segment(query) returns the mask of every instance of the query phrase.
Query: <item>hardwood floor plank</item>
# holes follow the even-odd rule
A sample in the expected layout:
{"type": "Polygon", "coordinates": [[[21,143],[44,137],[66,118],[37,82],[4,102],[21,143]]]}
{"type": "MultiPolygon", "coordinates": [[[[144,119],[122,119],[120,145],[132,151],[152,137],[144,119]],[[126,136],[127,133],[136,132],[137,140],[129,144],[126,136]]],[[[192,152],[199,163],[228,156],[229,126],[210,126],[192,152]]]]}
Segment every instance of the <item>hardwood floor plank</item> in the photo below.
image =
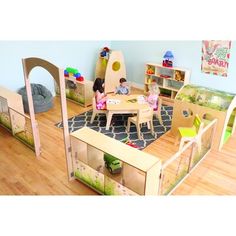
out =
{"type": "MultiPolygon", "coordinates": [[[[28,148],[9,133],[4,128],[0,127],[0,195],[95,195],[98,194],[77,180],[69,182],[67,176],[65,152],[64,153],[63,131],[55,126],[56,123],[61,121],[60,101],[59,97],[54,97],[54,107],[46,113],[35,114],[39,124],[42,149],[42,153],[40,159],[36,159],[33,151],[28,148]]],[[[174,191],[173,195],[236,195],[236,144],[236,135],[234,135],[225,146],[222,151],[230,152],[231,155],[222,152],[210,152],[207,156],[178,188],[174,191]]],[[[163,161],[167,160],[178,150],[178,146],[173,145],[175,139],[168,133],[144,148],[144,151],[149,153],[158,157],[163,161]]],[[[68,111],[68,117],[71,117],[91,109],[91,107],[84,108],[74,103],[67,101],[68,111]]]]}

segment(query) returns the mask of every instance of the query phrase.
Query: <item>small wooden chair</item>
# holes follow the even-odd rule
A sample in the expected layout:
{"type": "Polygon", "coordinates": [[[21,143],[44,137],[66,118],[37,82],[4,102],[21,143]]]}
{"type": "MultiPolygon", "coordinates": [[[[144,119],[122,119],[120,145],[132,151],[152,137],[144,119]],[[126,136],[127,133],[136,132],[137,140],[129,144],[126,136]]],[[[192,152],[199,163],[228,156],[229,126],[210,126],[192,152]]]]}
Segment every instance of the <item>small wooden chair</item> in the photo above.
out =
{"type": "MultiPolygon", "coordinates": [[[[183,147],[185,142],[191,141],[191,140],[197,136],[197,135],[202,129],[204,125],[204,124],[201,120],[199,116],[196,113],[196,115],[193,122],[193,126],[191,127],[178,127],[179,135],[181,138],[179,148],[179,152],[183,147]]],[[[200,152],[201,144],[201,138],[199,138],[198,143],[198,149],[200,152]]]]}
{"type": "Polygon", "coordinates": [[[163,127],[163,121],[161,115],[162,100],[161,98],[158,98],[158,103],[157,110],[154,110],[153,112],[158,120],[159,120],[160,123],[163,127]]]}
{"type": "Polygon", "coordinates": [[[137,116],[130,117],[128,118],[127,127],[127,132],[129,132],[130,128],[130,123],[134,123],[136,126],[137,130],[138,138],[141,139],[140,132],[140,125],[143,123],[147,123],[149,129],[150,126],[152,135],[154,135],[153,118],[153,110],[152,108],[148,108],[146,109],[142,109],[138,110],[137,116]]]}
{"type": "Polygon", "coordinates": [[[93,123],[95,118],[97,114],[102,114],[100,113],[105,114],[106,114],[107,117],[107,112],[108,114],[107,110],[101,110],[97,109],[96,105],[96,101],[95,97],[93,97],[92,102],[93,112],[91,118],[90,123],[93,123]]]}

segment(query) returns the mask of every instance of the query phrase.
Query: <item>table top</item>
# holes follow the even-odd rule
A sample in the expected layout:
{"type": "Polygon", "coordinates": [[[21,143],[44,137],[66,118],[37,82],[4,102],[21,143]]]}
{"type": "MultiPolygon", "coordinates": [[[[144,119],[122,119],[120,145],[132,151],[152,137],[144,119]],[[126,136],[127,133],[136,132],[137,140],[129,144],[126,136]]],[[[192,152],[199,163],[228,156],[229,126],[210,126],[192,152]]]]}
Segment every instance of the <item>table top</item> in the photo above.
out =
{"type": "Polygon", "coordinates": [[[144,95],[140,94],[124,95],[119,95],[109,94],[108,97],[107,106],[107,110],[117,111],[124,110],[133,111],[141,109],[147,109],[149,106],[147,102],[144,102],[144,95]]]}

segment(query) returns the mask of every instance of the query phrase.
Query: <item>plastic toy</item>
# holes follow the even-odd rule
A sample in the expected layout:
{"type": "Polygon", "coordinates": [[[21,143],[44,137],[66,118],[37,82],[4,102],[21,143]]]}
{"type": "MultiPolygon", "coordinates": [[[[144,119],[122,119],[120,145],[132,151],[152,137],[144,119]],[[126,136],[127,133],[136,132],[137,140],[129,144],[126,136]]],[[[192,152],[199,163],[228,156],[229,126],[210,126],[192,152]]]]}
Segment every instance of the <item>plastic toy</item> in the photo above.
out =
{"type": "MultiPolygon", "coordinates": [[[[108,154],[104,154],[104,159],[106,168],[108,169],[111,174],[115,174],[120,173],[122,168],[121,169],[121,164],[119,160],[113,156],[108,154]]],[[[128,137],[125,138],[120,141],[126,144],[131,147],[139,149],[139,146],[138,146],[134,143],[128,139],[128,137]]]]}
{"type": "Polygon", "coordinates": [[[108,169],[111,174],[117,174],[121,173],[121,163],[118,159],[113,156],[109,154],[105,153],[104,156],[105,165],[107,169],[108,169]]]}
{"type": "Polygon", "coordinates": [[[107,47],[104,47],[102,50],[102,52],[100,54],[101,57],[107,57],[110,51],[111,50],[107,47]]]}
{"type": "Polygon", "coordinates": [[[120,141],[132,147],[139,149],[141,147],[138,146],[130,140],[129,141],[128,137],[125,138],[120,141]]]}
{"type": "Polygon", "coordinates": [[[181,71],[176,70],[175,72],[174,79],[177,81],[184,81],[184,77],[181,73],[181,71]]]}
{"type": "Polygon", "coordinates": [[[77,81],[84,81],[84,77],[82,76],[81,75],[77,69],[69,67],[67,67],[65,71],[64,69],[64,76],[67,78],[71,76],[75,77],[77,81]]]}
{"type": "Polygon", "coordinates": [[[173,67],[173,61],[174,57],[171,51],[167,51],[163,57],[163,61],[162,65],[166,67],[173,67]]]}
{"type": "Polygon", "coordinates": [[[149,66],[146,72],[148,74],[154,74],[154,72],[155,68],[154,68],[150,66],[149,66]]]}

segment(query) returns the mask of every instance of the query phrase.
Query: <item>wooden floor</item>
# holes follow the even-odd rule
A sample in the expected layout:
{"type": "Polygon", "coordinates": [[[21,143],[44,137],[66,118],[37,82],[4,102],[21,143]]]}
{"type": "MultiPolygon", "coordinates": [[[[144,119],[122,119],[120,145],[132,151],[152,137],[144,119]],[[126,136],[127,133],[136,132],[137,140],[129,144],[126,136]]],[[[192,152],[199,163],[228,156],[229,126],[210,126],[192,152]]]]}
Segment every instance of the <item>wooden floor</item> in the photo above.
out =
{"type": "MultiPolygon", "coordinates": [[[[235,148],[236,141],[236,133],[225,145],[222,152],[211,151],[190,174],[185,180],[173,193],[173,195],[236,195],[236,146],[235,148]],[[225,153],[230,151],[230,155],[225,153]]],[[[170,133],[166,133],[158,139],[145,148],[144,151],[145,151],[160,158],[164,162],[170,158],[177,151],[178,147],[174,145],[175,139],[170,133]]]]}
{"type": "MultiPolygon", "coordinates": [[[[13,137],[4,129],[0,126],[0,194],[3,195],[97,195],[94,191],[77,181],[69,182],[67,178],[66,163],[63,138],[61,129],[55,127],[55,123],[62,121],[59,100],[57,96],[54,101],[54,108],[46,113],[38,114],[36,117],[39,124],[42,149],[42,154],[40,159],[35,158],[34,152],[13,137]]],[[[227,153],[212,152],[207,156],[173,194],[176,195],[235,195],[236,191],[236,134],[227,144],[223,150],[227,153]]],[[[149,145],[144,151],[160,157],[166,158],[177,150],[177,147],[170,146],[172,141],[171,138],[158,140],[149,145]],[[160,152],[160,145],[162,148],[160,152]]],[[[81,113],[92,108],[84,108],[68,101],[68,116],[71,117],[81,113]]]]}

